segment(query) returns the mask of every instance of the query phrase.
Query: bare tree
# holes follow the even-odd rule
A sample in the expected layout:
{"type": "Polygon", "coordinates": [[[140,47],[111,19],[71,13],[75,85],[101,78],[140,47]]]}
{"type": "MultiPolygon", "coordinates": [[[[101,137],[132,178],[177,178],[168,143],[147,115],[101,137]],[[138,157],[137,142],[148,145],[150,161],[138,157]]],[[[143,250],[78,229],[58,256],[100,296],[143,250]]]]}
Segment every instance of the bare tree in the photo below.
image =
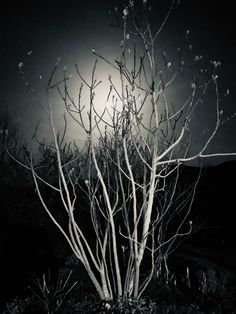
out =
{"type": "Polygon", "coordinates": [[[168,274],[167,259],[175,244],[179,239],[192,232],[193,224],[189,217],[200,175],[183,192],[179,188],[179,178],[180,166],[184,163],[214,156],[227,156],[236,154],[220,153],[208,154],[207,150],[222,123],[217,80],[218,61],[213,61],[205,72],[200,68],[201,56],[195,56],[193,60],[194,66],[190,83],[186,88],[188,95],[182,103],[172,105],[167,94],[175,84],[184,68],[183,52],[178,48],[176,62],[170,62],[165,52],[161,54],[161,62],[156,51],[156,41],[176,3],[174,0],[160,26],[156,31],[151,27],[148,17],[150,11],[146,1],[142,2],[141,9],[137,14],[135,1],[130,0],[117,20],[122,31],[121,50],[120,56],[114,62],[92,50],[96,58],[91,74],[91,80],[85,79],[76,64],[76,70],[81,82],[76,101],[71,95],[68,84],[69,77],[65,67],[63,79],[56,83],[53,78],[60,64],[55,65],[47,85],[47,111],[53,139],[52,143],[40,142],[41,147],[45,154],[49,152],[53,162],[53,175],[56,180],[52,183],[45,172],[41,171],[43,165],[36,162],[32,156],[27,156],[28,164],[23,166],[31,170],[37,192],[42,205],[53,222],[64,236],[77,259],[81,262],[101,299],[108,300],[116,298],[140,298],[154,274],[158,274],[163,270],[168,274]],[[201,148],[196,152],[191,152],[191,119],[195,108],[206,101],[208,87],[215,91],[215,125],[207,134],[201,148]],[[100,113],[96,97],[96,93],[102,83],[96,77],[97,64],[99,59],[109,65],[112,71],[117,73],[119,77],[118,82],[108,72],[109,90],[104,95],[104,107],[100,113]],[[56,211],[49,207],[41,189],[43,184],[54,190],[59,196],[67,217],[67,225],[58,222],[56,211]],[[59,135],[55,124],[52,92],[56,89],[65,105],[67,116],[64,131],[59,135]],[[65,145],[65,138],[67,121],[70,116],[78,126],[78,133],[85,132],[86,139],[83,147],[65,145]],[[85,227],[80,219],[83,209],[78,201],[82,193],[89,204],[90,225],[85,227]],[[88,107],[83,99],[84,91],[88,96],[88,107]],[[142,268],[143,263],[148,271],[143,274],[142,268]]]}
{"type": "Polygon", "coordinates": [[[14,124],[9,113],[7,108],[6,108],[4,103],[1,103],[0,116],[0,163],[3,167],[4,163],[10,158],[7,154],[6,149],[7,148],[13,153],[15,157],[20,158],[22,150],[23,145],[23,141],[20,134],[18,129],[14,124]]]}

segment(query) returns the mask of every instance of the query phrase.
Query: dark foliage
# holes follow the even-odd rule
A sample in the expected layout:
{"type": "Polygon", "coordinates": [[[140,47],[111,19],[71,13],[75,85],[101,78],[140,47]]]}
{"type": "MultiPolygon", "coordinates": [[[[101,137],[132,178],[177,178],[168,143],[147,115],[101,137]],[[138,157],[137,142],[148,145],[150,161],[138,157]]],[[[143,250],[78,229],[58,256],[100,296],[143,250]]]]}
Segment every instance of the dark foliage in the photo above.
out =
{"type": "MultiPolygon", "coordinates": [[[[1,167],[0,187],[1,211],[1,244],[1,292],[1,313],[43,313],[39,303],[28,288],[33,282],[50,268],[56,273],[60,270],[73,269],[73,279],[80,283],[66,297],[57,313],[184,313],[234,313],[235,306],[236,282],[235,255],[233,243],[233,217],[234,205],[232,201],[234,196],[233,188],[229,180],[235,174],[236,164],[232,161],[213,168],[205,169],[199,186],[195,201],[192,215],[199,218],[200,228],[188,239],[170,256],[169,265],[171,277],[168,286],[166,281],[154,279],[151,284],[144,298],[140,300],[117,300],[104,305],[96,296],[83,271],[79,265],[66,259],[70,252],[64,240],[49,220],[40,205],[32,183],[27,175],[23,175],[17,171],[22,171],[8,164],[7,167],[1,167]],[[189,272],[187,276],[187,267],[189,272]]],[[[185,183],[192,178],[198,170],[187,166],[182,173],[185,183]]],[[[47,200],[55,207],[57,203],[53,195],[46,192],[47,200]]]]}

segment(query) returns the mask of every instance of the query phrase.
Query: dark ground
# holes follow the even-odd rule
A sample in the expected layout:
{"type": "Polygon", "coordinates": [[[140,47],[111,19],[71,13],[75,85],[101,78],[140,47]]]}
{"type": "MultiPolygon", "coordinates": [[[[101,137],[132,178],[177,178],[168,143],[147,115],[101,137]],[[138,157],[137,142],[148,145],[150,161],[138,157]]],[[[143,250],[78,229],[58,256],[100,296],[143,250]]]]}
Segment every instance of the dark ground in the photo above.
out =
{"type": "MultiPolygon", "coordinates": [[[[1,214],[0,219],[0,269],[1,311],[6,301],[18,295],[23,295],[31,281],[50,269],[57,271],[64,266],[66,256],[70,254],[67,245],[56,229],[52,226],[40,205],[29,179],[22,177],[22,172],[9,168],[1,168],[0,185],[1,214]]],[[[236,173],[236,161],[230,161],[211,168],[204,169],[202,178],[199,185],[192,213],[193,217],[198,217],[197,222],[199,229],[182,242],[170,258],[169,266],[171,271],[175,273],[177,282],[181,283],[182,278],[186,275],[186,269],[189,268],[191,282],[199,280],[198,275],[204,273],[212,276],[211,281],[218,280],[215,285],[224,285],[223,281],[232,286],[231,289],[236,289],[236,265],[235,238],[235,221],[234,214],[236,209],[235,200],[235,186],[234,181],[236,173]]],[[[187,167],[183,171],[185,178],[189,178],[196,173],[197,168],[187,167]]]]}

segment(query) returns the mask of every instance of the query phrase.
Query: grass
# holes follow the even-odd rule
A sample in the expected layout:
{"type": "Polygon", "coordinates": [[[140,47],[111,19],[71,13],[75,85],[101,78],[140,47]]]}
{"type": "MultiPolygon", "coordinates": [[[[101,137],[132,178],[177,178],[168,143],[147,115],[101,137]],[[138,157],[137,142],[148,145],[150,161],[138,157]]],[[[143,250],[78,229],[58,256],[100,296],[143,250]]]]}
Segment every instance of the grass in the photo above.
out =
{"type": "Polygon", "coordinates": [[[166,280],[154,278],[151,283],[144,297],[138,300],[132,299],[117,299],[111,302],[105,302],[100,300],[93,291],[90,284],[84,280],[78,282],[75,280],[76,274],[66,268],[55,276],[51,276],[52,273],[44,274],[30,285],[30,289],[26,292],[24,297],[17,296],[5,304],[5,308],[1,314],[36,314],[43,313],[52,314],[56,313],[60,314],[95,313],[121,313],[125,314],[134,313],[180,314],[186,314],[190,313],[197,314],[217,314],[236,313],[236,282],[225,273],[219,274],[215,270],[210,268],[205,270],[199,269],[194,272],[188,269],[185,274],[178,276],[173,274],[168,282],[166,280]]]}

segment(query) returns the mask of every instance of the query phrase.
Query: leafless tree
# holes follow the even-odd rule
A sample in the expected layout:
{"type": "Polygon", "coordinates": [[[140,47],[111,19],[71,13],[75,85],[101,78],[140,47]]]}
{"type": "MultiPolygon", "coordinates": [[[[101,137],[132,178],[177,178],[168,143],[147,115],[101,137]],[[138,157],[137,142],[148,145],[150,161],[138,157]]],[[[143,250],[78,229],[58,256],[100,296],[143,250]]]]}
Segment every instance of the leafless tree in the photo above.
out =
{"type": "Polygon", "coordinates": [[[122,32],[120,57],[113,61],[92,49],[96,59],[91,72],[91,80],[85,79],[76,64],[76,70],[81,83],[78,89],[78,100],[72,97],[68,83],[69,77],[64,67],[64,77],[58,82],[54,80],[55,74],[59,67],[59,62],[55,66],[47,85],[47,111],[53,139],[52,143],[40,142],[41,149],[52,158],[54,182],[50,181],[49,174],[41,171],[42,167],[31,156],[27,156],[28,164],[23,165],[31,170],[36,190],[43,207],[53,222],[64,236],[77,259],[81,262],[101,299],[108,300],[116,298],[139,298],[145,290],[153,275],[164,271],[168,274],[167,259],[177,240],[192,232],[193,224],[189,217],[200,173],[192,184],[182,191],[179,188],[180,167],[184,163],[216,156],[231,155],[227,153],[207,153],[208,148],[222,124],[217,78],[219,62],[213,61],[205,71],[201,67],[201,55],[193,58],[194,67],[187,87],[188,95],[182,103],[173,105],[169,99],[168,94],[179,78],[185,66],[182,51],[178,48],[176,61],[170,62],[165,52],[161,54],[162,61],[156,51],[156,41],[176,3],[174,0],[160,27],[156,30],[151,27],[148,17],[151,12],[147,1],[143,1],[137,15],[135,1],[130,0],[117,20],[122,32]],[[207,134],[201,148],[196,153],[191,151],[191,121],[194,109],[206,101],[208,87],[214,90],[215,116],[215,125],[207,134]],[[97,91],[103,83],[96,78],[98,60],[110,66],[113,73],[117,73],[119,80],[108,74],[109,89],[104,95],[104,107],[101,112],[96,96],[97,91]],[[59,196],[67,217],[67,225],[59,223],[55,209],[50,208],[41,190],[42,184],[54,190],[59,196]],[[55,124],[52,94],[55,89],[59,93],[66,109],[64,134],[59,134],[55,124]],[[77,123],[79,135],[83,131],[86,136],[85,145],[72,147],[65,144],[66,125],[69,117],[77,123]],[[85,227],[80,219],[83,209],[78,199],[82,193],[89,204],[90,225],[85,227]],[[149,272],[142,273],[142,264],[149,272]],[[87,101],[82,100],[85,92],[88,96],[87,101]],[[88,228],[93,237],[88,236],[88,228]]]}
{"type": "Polygon", "coordinates": [[[15,157],[20,158],[22,150],[23,145],[23,141],[18,129],[14,124],[9,113],[7,108],[5,107],[4,103],[1,103],[0,116],[0,162],[2,166],[3,166],[6,161],[9,160],[9,156],[7,155],[6,148],[7,148],[13,153],[15,157]]]}

